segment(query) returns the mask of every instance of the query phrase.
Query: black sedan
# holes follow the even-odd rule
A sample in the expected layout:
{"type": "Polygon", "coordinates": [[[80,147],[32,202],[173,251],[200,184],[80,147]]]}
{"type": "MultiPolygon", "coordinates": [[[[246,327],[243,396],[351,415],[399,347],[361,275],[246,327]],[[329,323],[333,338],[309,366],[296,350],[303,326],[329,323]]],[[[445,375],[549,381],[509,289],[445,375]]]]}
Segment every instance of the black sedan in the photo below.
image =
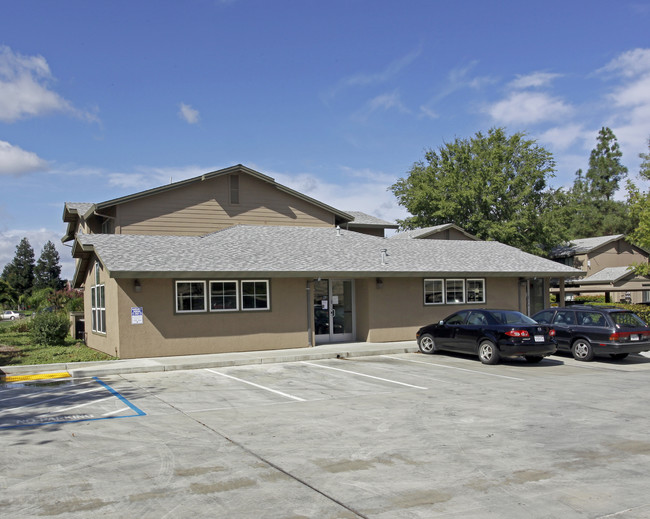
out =
{"type": "Polygon", "coordinates": [[[431,354],[441,350],[477,354],[483,364],[497,364],[502,357],[512,358],[522,356],[530,363],[536,363],[555,352],[557,347],[554,330],[547,325],[540,324],[520,312],[510,310],[472,309],[457,312],[437,323],[423,327],[415,334],[421,353],[431,354]]]}

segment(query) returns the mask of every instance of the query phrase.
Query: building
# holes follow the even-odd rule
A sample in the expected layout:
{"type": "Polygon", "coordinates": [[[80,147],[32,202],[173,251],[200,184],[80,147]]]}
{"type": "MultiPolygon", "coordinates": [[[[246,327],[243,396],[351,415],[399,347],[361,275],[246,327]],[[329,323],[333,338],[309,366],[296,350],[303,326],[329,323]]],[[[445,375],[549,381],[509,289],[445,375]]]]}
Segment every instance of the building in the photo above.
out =
{"type": "Polygon", "coordinates": [[[384,230],[397,226],[360,213],[341,211],[293,190],[256,171],[239,165],[183,181],[97,204],[65,203],[63,219],[69,224],[63,241],[73,241],[72,254],[77,259],[73,285],[85,289],[86,338],[88,346],[122,358],[130,358],[306,347],[334,341],[367,341],[376,342],[412,340],[419,326],[436,321],[461,308],[474,305],[518,309],[530,314],[548,303],[549,279],[575,277],[580,271],[499,243],[469,239],[426,240],[385,239],[384,230]]]}
{"type": "Polygon", "coordinates": [[[576,295],[605,295],[606,301],[639,303],[650,301],[650,278],[643,276],[634,275],[630,267],[635,264],[647,263],[650,255],[644,250],[627,242],[623,234],[573,240],[571,243],[552,249],[551,258],[563,264],[582,270],[587,276],[567,281],[565,291],[569,298],[576,295]]]}

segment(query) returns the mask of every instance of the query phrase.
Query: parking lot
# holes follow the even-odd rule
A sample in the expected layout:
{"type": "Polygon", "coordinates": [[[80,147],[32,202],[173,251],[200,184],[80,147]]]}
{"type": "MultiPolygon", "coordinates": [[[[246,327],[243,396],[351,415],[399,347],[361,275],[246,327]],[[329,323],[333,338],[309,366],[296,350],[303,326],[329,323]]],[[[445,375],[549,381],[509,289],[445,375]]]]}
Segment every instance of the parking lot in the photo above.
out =
{"type": "Polygon", "coordinates": [[[634,355],[623,361],[578,362],[568,356],[553,356],[534,366],[518,360],[485,367],[474,356],[405,354],[111,376],[99,378],[6,384],[0,387],[0,490],[0,513],[7,517],[158,517],[299,518],[574,518],[650,518],[650,418],[649,414],[650,358],[634,355]]]}

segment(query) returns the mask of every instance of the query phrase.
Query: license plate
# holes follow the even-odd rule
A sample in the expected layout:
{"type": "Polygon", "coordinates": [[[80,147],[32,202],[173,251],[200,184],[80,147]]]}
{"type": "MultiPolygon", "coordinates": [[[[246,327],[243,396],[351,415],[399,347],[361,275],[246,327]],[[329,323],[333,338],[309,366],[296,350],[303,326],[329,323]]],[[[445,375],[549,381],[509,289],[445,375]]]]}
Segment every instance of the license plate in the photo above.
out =
{"type": "Polygon", "coordinates": [[[633,341],[639,341],[639,335],[633,334],[634,335],[630,335],[630,340],[633,341]]]}
{"type": "Polygon", "coordinates": [[[539,335],[535,335],[534,338],[535,342],[544,342],[544,336],[539,335]]]}

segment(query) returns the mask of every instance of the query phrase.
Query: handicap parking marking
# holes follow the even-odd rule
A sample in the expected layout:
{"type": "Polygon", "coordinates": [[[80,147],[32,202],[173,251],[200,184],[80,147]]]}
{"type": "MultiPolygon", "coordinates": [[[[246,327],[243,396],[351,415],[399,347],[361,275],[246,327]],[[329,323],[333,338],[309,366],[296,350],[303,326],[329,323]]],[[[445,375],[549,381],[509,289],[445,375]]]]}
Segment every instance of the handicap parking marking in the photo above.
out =
{"type": "Polygon", "coordinates": [[[67,423],[145,416],[146,413],[130,402],[117,391],[97,377],[93,377],[93,382],[88,382],[98,386],[81,391],[70,390],[71,385],[58,387],[59,394],[46,398],[38,398],[43,396],[42,392],[27,394],[18,394],[1,400],[29,399],[29,403],[5,409],[0,410],[0,429],[5,429],[67,423]],[[109,410],[101,408],[104,403],[116,400],[122,404],[118,409],[109,410]],[[53,402],[65,400],[64,407],[52,406],[53,402]],[[81,408],[93,405],[97,406],[86,411],[80,411],[81,408]],[[100,393],[96,399],[91,393],[100,393]],[[92,397],[87,401],[79,401],[88,397],[92,397]],[[104,396],[107,391],[109,396],[104,396]]]}

